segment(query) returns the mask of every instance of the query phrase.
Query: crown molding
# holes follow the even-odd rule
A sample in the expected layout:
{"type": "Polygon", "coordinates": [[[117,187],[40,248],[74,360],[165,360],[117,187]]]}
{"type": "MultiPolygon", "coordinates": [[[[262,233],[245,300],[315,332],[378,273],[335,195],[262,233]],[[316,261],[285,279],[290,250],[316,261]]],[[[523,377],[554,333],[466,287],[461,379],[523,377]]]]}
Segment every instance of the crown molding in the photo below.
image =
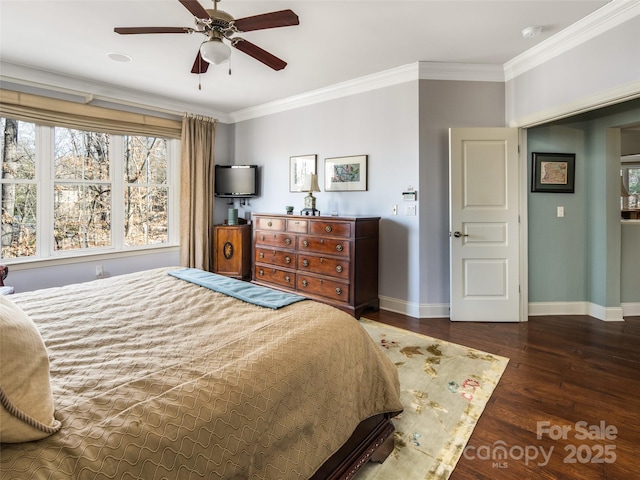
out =
{"type": "Polygon", "coordinates": [[[232,112],[231,116],[234,122],[238,122],[332,100],[340,98],[417,80],[448,80],[504,82],[503,66],[497,65],[465,64],[428,62],[417,62],[332,85],[280,100],[249,108],[232,112]]]}
{"type": "Polygon", "coordinates": [[[505,82],[503,65],[481,64],[451,63],[431,62],[419,62],[419,78],[422,80],[452,80],[469,81],[492,82],[505,82]]]}
{"type": "Polygon", "coordinates": [[[508,81],[570,50],[635,17],[640,15],[640,0],[611,0],[610,2],[589,15],[585,17],[504,64],[505,81],[508,81]]]}
{"type": "Polygon", "coordinates": [[[414,63],[392,69],[346,81],[279,100],[240,110],[231,113],[232,119],[237,122],[311,105],[328,101],[352,95],[412,81],[418,79],[418,64],[414,63]]]}

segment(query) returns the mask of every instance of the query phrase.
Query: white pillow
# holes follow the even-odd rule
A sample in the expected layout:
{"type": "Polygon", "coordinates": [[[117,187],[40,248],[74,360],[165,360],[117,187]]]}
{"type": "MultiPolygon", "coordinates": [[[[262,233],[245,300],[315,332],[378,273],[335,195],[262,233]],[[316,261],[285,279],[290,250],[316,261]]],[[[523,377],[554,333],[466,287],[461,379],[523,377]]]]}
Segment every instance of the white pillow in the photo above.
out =
{"type": "Polygon", "coordinates": [[[54,404],[50,384],[49,361],[45,345],[35,324],[22,310],[5,296],[0,296],[0,443],[16,443],[41,439],[58,431],[61,427],[60,422],[54,419],[54,404]]]}

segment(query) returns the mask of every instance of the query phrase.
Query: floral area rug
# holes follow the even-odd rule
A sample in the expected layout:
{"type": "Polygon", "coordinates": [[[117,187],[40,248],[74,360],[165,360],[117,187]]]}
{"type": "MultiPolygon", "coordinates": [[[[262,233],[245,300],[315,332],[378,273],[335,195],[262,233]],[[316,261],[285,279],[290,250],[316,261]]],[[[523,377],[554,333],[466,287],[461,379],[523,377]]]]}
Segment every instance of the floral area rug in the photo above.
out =
{"type": "Polygon", "coordinates": [[[507,358],[414,333],[362,318],[361,322],[364,327],[397,366],[401,385],[401,397],[404,407],[404,412],[392,420],[396,428],[394,450],[383,464],[369,463],[363,467],[357,478],[361,480],[381,480],[448,479],[463,452],[477,422],[508,363],[507,358]]]}

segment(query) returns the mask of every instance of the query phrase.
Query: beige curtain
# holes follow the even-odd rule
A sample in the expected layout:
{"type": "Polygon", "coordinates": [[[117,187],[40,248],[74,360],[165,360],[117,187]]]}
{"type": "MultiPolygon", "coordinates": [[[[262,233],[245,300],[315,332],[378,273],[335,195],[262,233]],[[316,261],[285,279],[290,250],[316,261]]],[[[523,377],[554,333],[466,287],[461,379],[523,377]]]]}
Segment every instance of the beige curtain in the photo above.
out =
{"type": "Polygon", "coordinates": [[[216,120],[201,116],[185,115],[182,124],[182,134],[181,175],[180,179],[181,187],[180,214],[180,259],[181,265],[211,271],[213,266],[213,257],[212,253],[213,239],[214,177],[214,149],[216,120]]]}

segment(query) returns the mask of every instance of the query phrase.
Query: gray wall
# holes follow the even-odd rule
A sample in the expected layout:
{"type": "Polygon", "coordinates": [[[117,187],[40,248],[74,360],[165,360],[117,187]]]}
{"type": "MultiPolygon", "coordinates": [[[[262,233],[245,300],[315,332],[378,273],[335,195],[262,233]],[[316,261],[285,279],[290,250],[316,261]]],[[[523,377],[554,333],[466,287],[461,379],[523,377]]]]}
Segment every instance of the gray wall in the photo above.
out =
{"type": "Polygon", "coordinates": [[[302,209],[303,194],[289,192],[289,157],[293,155],[318,154],[319,184],[324,182],[324,159],[329,157],[368,154],[368,192],[321,192],[317,194],[317,206],[323,214],[337,213],[347,215],[367,214],[381,217],[379,293],[383,307],[417,316],[447,316],[449,300],[448,163],[448,128],[458,126],[504,126],[504,87],[502,83],[423,80],[406,83],[238,123],[235,127],[235,157],[231,163],[256,163],[262,166],[262,195],[244,206],[237,203],[241,215],[248,219],[252,212],[284,212],[284,206],[290,204],[302,209]],[[410,186],[418,191],[417,216],[406,216],[402,195],[410,186]],[[393,204],[399,206],[399,215],[392,215],[393,204]]]}
{"type": "Polygon", "coordinates": [[[297,212],[303,207],[304,193],[289,193],[289,160],[291,156],[317,154],[317,170],[322,191],[315,194],[318,208],[323,214],[362,215],[380,216],[380,291],[382,295],[418,303],[419,299],[418,287],[420,283],[419,254],[419,216],[403,216],[402,193],[409,185],[420,188],[418,176],[418,81],[385,88],[284,112],[240,122],[235,125],[235,155],[232,164],[253,163],[261,166],[261,196],[249,201],[249,205],[238,205],[240,215],[249,218],[252,212],[284,212],[285,205],[294,205],[297,212]],[[368,190],[363,192],[324,192],[324,158],[368,154],[368,190]],[[399,216],[392,215],[392,207],[396,203],[400,208],[399,216]]]}
{"type": "Polygon", "coordinates": [[[449,281],[449,176],[448,172],[449,158],[449,128],[460,127],[505,127],[505,92],[503,83],[435,80],[420,80],[420,128],[420,226],[419,235],[421,316],[448,316],[450,290],[449,281]]]}

